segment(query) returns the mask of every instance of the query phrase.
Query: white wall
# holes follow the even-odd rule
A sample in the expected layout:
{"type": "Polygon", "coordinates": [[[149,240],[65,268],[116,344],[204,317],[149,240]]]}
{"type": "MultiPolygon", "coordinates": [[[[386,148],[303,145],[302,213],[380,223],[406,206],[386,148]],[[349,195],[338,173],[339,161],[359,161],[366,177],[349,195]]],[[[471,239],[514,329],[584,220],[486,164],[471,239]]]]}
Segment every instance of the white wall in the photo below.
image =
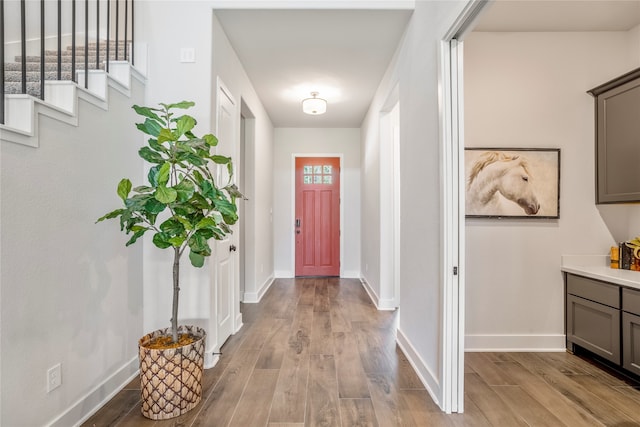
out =
{"type": "Polygon", "coordinates": [[[465,138],[467,147],[548,147],[561,149],[560,220],[467,219],[466,242],[466,350],[560,349],[564,347],[564,315],[563,282],[560,270],[560,257],[564,254],[607,254],[609,246],[617,240],[629,238],[630,219],[637,208],[620,205],[595,207],[594,150],[594,100],[586,91],[640,65],[638,54],[632,55],[633,32],[597,32],[593,33],[472,33],[465,41],[465,138]]]}
{"type": "MultiPolygon", "coordinates": [[[[466,4],[462,1],[439,2],[417,1],[415,10],[401,46],[378,90],[362,127],[363,179],[363,214],[367,208],[379,211],[380,200],[376,201],[379,170],[376,157],[379,150],[378,122],[379,114],[396,84],[399,86],[400,120],[401,241],[400,312],[398,339],[437,402],[443,400],[442,329],[443,302],[441,276],[440,230],[442,226],[440,202],[441,198],[438,84],[438,45],[466,4]]],[[[362,223],[362,246],[368,253],[363,252],[362,265],[369,263],[369,270],[376,265],[376,257],[380,252],[378,236],[380,230],[379,222],[368,219],[362,223]]]]}
{"type": "MultiPolygon", "coordinates": [[[[274,277],[274,266],[273,255],[274,247],[272,214],[273,192],[274,130],[271,121],[253,87],[237,56],[215,15],[213,21],[213,67],[212,78],[219,76],[236,100],[238,119],[236,123],[240,123],[240,104],[242,100],[253,116],[252,123],[254,131],[253,136],[253,145],[245,147],[247,160],[246,169],[247,188],[241,189],[249,200],[244,202],[245,211],[246,237],[247,244],[243,247],[246,257],[245,298],[246,302],[257,302],[267,289],[274,277]]],[[[239,158],[239,139],[238,139],[235,158],[239,158]]],[[[213,105],[215,105],[215,91],[213,105]]]]}
{"type": "Polygon", "coordinates": [[[106,112],[81,100],[79,104],[81,127],[74,127],[40,115],[40,147],[36,149],[6,142],[0,146],[1,202],[2,206],[1,265],[2,383],[1,400],[3,409],[0,424],[4,426],[36,426],[47,424],[69,410],[61,425],[72,425],[119,386],[125,383],[137,370],[137,340],[142,334],[142,246],[124,247],[128,237],[121,233],[117,220],[94,224],[97,218],[119,206],[121,201],[116,194],[116,185],[122,177],[140,178],[142,163],[136,153],[140,140],[133,123],[135,114],[129,105],[143,101],[143,86],[134,78],[131,99],[113,90],[109,93],[110,111],[106,112]],[[62,386],[46,394],[46,371],[57,363],[62,365],[62,386]]]}
{"type": "MultiPolygon", "coordinates": [[[[272,197],[271,161],[273,140],[272,125],[238,59],[215,16],[210,2],[194,1],[165,1],[161,2],[137,2],[141,10],[136,14],[144,17],[135,40],[147,44],[149,66],[147,92],[148,104],[193,100],[197,105],[190,111],[198,121],[196,129],[199,133],[216,132],[216,82],[218,75],[230,91],[236,102],[237,123],[240,124],[240,104],[242,99],[255,116],[255,143],[253,155],[260,159],[253,172],[253,194],[246,194],[251,199],[244,206],[254,210],[240,221],[253,220],[252,224],[247,225],[248,239],[255,243],[247,249],[247,278],[246,291],[256,293],[270,283],[269,278],[273,276],[273,257],[272,228],[269,219],[272,197]],[[195,48],[195,63],[179,63],[181,48],[195,48]],[[183,23],[178,31],[167,31],[167,22],[183,23]]],[[[144,327],[146,331],[168,326],[170,317],[171,254],[154,247],[149,238],[145,240],[144,259],[145,271],[144,290],[144,327]]],[[[216,308],[210,306],[211,267],[208,262],[203,269],[192,268],[188,262],[182,262],[180,319],[205,326],[216,308]]],[[[235,161],[239,158],[239,130],[235,141],[220,141],[220,144],[235,144],[235,161]]],[[[214,331],[209,331],[208,349],[215,344],[214,331]]],[[[236,168],[242,167],[236,161],[236,168]]]]}
{"type": "Polygon", "coordinates": [[[276,128],[273,172],[275,189],[273,202],[275,262],[276,277],[293,277],[295,273],[295,251],[292,238],[294,231],[293,200],[294,185],[293,176],[294,171],[293,154],[343,154],[341,176],[343,188],[342,203],[344,222],[341,226],[343,240],[341,273],[343,277],[359,277],[360,267],[360,168],[360,129],[342,128],[323,129],[317,128],[276,128]]]}

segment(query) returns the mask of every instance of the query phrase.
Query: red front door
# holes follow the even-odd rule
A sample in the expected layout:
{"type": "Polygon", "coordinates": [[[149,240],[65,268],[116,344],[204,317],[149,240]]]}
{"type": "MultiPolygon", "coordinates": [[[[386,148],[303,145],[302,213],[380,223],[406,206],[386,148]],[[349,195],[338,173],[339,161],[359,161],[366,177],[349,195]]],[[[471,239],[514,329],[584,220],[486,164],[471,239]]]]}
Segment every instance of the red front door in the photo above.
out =
{"type": "Polygon", "coordinates": [[[340,276],[340,158],[332,158],[301,157],[296,159],[296,214],[295,225],[296,254],[296,276],[340,276]]]}

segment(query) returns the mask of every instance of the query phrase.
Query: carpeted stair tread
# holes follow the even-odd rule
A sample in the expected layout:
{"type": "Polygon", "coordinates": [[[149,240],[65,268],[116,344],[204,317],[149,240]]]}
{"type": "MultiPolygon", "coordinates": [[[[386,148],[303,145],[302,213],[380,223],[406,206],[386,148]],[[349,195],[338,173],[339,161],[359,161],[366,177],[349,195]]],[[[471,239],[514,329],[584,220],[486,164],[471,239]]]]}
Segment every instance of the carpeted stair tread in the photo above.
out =
{"type": "MultiPolygon", "coordinates": [[[[22,94],[22,82],[7,82],[4,84],[5,90],[5,94],[22,94]]],[[[27,94],[31,95],[35,97],[40,97],[40,82],[27,82],[27,94]]]]}
{"type": "MultiPolygon", "coordinates": [[[[16,71],[12,71],[5,74],[5,82],[22,82],[22,72],[16,71]]],[[[40,72],[30,71],[26,73],[26,78],[28,82],[37,82],[41,81],[41,76],[40,72]]],[[[45,73],[45,80],[58,80],[58,75],[57,71],[50,71],[45,73]]],[[[72,74],[69,70],[68,72],[61,72],[61,80],[72,80],[72,74]]]]}
{"type": "MultiPolygon", "coordinates": [[[[22,68],[20,63],[6,63],[5,66],[5,72],[20,72],[22,68]]],[[[26,67],[27,71],[40,71],[40,62],[27,62],[26,67]]],[[[51,63],[45,62],[45,72],[52,71],[58,71],[57,63],[51,63]]],[[[66,71],[70,72],[72,64],[70,63],[61,63],[61,69],[64,73],[66,71]]],[[[84,69],[84,64],[77,63],[76,68],[80,69],[84,69]]],[[[93,63],[89,63],[89,69],[95,69],[95,60],[93,63]]],[[[104,69],[104,64],[100,64],[102,69],[104,69]]]]}

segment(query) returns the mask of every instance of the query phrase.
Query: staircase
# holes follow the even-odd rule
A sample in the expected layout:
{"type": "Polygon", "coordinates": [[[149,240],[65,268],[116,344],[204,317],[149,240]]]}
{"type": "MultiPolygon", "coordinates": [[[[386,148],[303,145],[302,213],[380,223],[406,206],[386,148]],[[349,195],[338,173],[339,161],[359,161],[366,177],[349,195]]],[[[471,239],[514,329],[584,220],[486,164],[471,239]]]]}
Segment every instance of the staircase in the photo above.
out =
{"type": "MultiPolygon", "coordinates": [[[[72,46],[68,46],[60,55],[60,76],[58,76],[58,50],[45,50],[44,63],[44,81],[50,81],[60,80],[65,81],[74,81],[72,69],[74,59],[72,46]]],[[[5,63],[5,94],[21,94],[23,89],[22,56],[15,56],[15,62],[5,63]]],[[[26,56],[26,76],[27,88],[26,93],[37,98],[41,98],[41,56],[26,56]]],[[[105,70],[105,64],[107,52],[106,41],[101,41],[97,50],[98,43],[89,43],[87,50],[88,56],[87,70],[105,70]],[[96,64],[99,59],[100,63],[96,64]]],[[[109,60],[116,61],[116,46],[119,60],[127,61],[131,49],[127,49],[127,58],[123,58],[125,43],[110,41],[109,46],[109,60]]],[[[80,70],[84,73],[85,59],[85,46],[76,46],[75,66],[76,71],[80,70]]]]}

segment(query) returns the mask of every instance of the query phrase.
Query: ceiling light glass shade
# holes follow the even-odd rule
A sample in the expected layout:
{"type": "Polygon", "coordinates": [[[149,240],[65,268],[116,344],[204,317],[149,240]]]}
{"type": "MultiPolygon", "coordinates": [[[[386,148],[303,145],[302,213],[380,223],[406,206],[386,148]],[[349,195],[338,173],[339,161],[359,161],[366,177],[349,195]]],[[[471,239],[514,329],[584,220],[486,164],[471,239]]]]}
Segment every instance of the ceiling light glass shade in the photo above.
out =
{"type": "Polygon", "coordinates": [[[317,115],[324,114],[327,108],[327,101],[321,98],[317,98],[319,92],[311,92],[312,98],[307,98],[302,101],[303,112],[307,114],[313,115],[317,115]]]}

